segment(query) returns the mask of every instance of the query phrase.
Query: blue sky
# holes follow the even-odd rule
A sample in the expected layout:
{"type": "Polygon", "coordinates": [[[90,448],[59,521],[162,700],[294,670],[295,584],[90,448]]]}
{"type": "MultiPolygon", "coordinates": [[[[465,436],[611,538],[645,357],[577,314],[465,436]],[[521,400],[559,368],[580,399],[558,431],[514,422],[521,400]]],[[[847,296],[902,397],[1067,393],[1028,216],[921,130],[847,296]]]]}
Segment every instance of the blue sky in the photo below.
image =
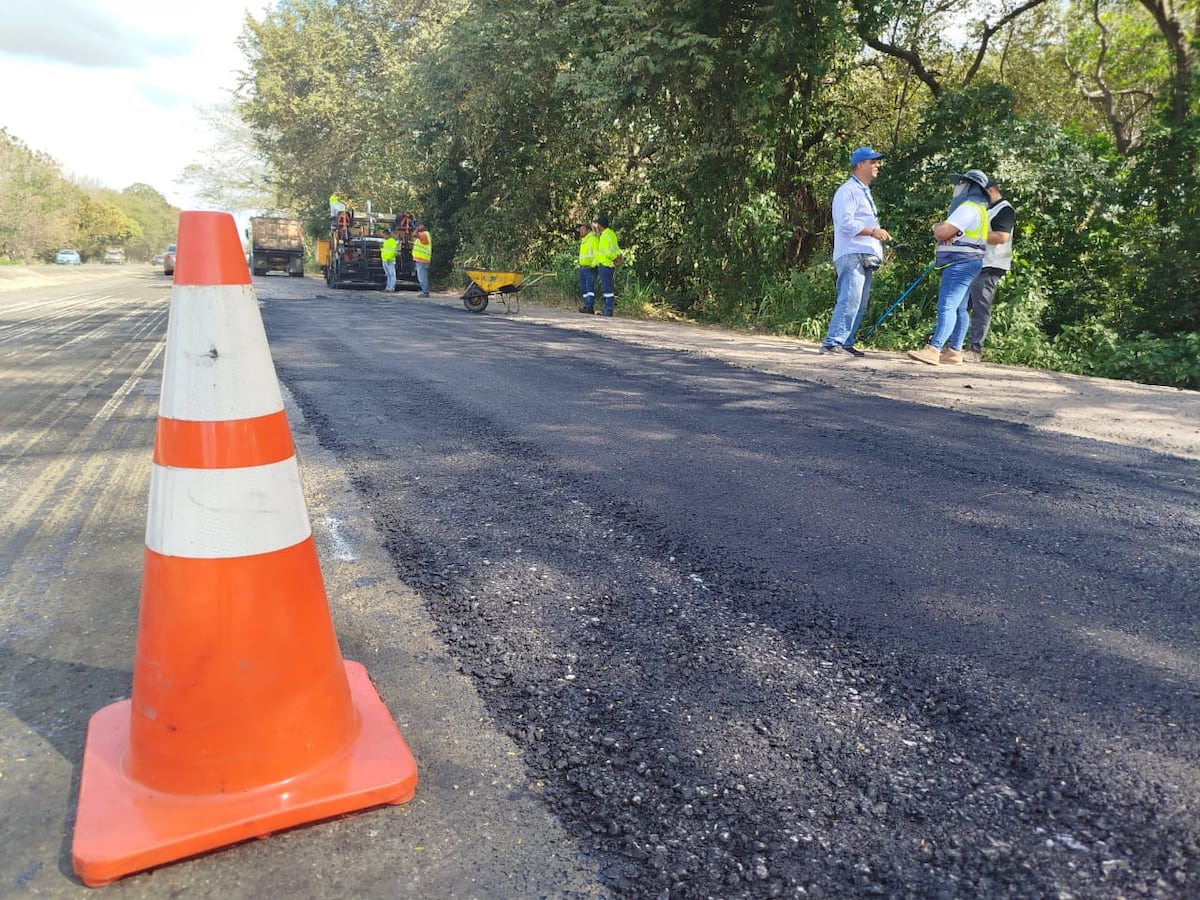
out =
{"type": "Polygon", "coordinates": [[[0,97],[0,126],[32,149],[56,158],[68,176],[120,190],[137,181],[150,184],[183,209],[196,207],[188,189],[176,182],[185,165],[202,160],[215,141],[197,110],[227,99],[246,63],[235,45],[247,12],[259,19],[269,0],[0,0],[0,83],[6,86],[0,97]]]}

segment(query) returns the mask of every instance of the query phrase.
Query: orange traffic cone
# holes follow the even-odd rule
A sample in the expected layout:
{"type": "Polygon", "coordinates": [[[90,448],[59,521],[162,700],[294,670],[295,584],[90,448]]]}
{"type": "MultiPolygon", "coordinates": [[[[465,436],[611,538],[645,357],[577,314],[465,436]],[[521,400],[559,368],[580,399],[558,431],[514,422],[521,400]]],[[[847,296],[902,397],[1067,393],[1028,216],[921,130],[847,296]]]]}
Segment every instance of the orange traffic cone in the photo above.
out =
{"type": "Polygon", "coordinates": [[[88,886],[109,883],[127,874],[307,822],[413,797],[417,776],[414,759],[362,665],[342,660],[332,624],[279,386],[234,219],[225,213],[183,212],[179,221],[177,257],[151,480],[140,614],[131,698],[103,708],[91,718],[84,755],[73,849],[74,869],[88,886]]]}

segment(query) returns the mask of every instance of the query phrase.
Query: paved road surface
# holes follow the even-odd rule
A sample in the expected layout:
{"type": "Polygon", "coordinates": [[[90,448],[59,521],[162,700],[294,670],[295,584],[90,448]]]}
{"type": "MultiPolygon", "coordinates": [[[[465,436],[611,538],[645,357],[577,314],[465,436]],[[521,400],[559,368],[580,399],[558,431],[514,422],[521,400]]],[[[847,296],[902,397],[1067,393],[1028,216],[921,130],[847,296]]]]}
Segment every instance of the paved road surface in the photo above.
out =
{"type": "MultiPolygon", "coordinates": [[[[280,889],[317,896],[888,896],[1188,896],[1197,893],[1197,541],[1200,518],[1188,433],[1171,436],[1171,454],[1030,428],[990,408],[975,416],[841,388],[795,344],[527,309],[517,316],[467,314],[453,299],[331,292],[314,279],[257,279],[276,362],[287,390],[338,634],[346,657],[365,661],[419,760],[422,781],[414,803],[303,829],[126,880],[111,890],[124,896],[239,896],[280,889]]],[[[76,896],[67,854],[83,733],[89,713],[128,692],[149,458],[169,286],[159,276],[130,272],[64,286],[0,293],[3,400],[4,615],[0,662],[0,800],[31,823],[0,849],[0,893],[76,896]]],[[[1113,387],[1130,414],[1164,392],[1113,387]]]]}

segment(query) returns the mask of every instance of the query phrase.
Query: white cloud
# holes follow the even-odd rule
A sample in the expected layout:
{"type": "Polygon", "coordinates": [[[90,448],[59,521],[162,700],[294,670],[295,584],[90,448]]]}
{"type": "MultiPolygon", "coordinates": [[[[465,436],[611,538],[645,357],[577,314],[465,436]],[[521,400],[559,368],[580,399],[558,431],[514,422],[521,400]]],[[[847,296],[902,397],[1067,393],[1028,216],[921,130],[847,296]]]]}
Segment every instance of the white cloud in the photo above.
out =
{"type": "Polygon", "coordinates": [[[246,62],[235,45],[249,10],[259,19],[264,0],[157,0],[58,0],[54,3],[0,0],[0,84],[5,84],[0,110],[0,125],[25,144],[58,160],[69,176],[92,180],[118,191],[137,181],[149,184],[181,208],[195,206],[189,190],[175,182],[187,164],[202,161],[215,140],[196,109],[228,99],[246,62]]]}

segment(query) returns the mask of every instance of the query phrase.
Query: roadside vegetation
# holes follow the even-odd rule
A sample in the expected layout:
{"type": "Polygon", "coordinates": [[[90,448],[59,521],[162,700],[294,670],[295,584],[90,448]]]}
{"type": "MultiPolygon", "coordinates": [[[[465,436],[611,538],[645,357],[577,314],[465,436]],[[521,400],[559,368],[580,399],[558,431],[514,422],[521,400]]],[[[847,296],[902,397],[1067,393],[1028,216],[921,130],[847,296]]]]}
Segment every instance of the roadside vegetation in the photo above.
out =
{"type": "Polygon", "coordinates": [[[79,252],[84,262],[102,260],[108,247],[121,247],[128,261],[145,262],[174,240],[179,210],[171,206],[157,190],[145,184],[134,184],[121,191],[78,185],[66,177],[55,160],[24,145],[19,139],[0,127],[0,265],[42,263],[52,263],[58,251],[67,247],[79,252]]]}
{"type": "MultiPolygon", "coordinates": [[[[461,267],[560,271],[561,290],[572,296],[576,223],[607,213],[626,251],[618,282],[619,312],[717,323],[815,340],[821,337],[834,299],[829,204],[854,147],[867,143],[888,154],[873,193],[893,239],[865,321],[874,323],[933,257],[929,226],[945,214],[948,173],[976,166],[994,175],[1018,210],[1014,271],[1001,282],[986,355],[989,360],[1200,389],[1200,151],[1195,0],[1000,0],[963,12],[959,4],[841,0],[757,3],[642,0],[293,0],[246,21],[240,41],[246,64],[237,94],[223,116],[228,147],[187,174],[215,207],[290,210],[304,217],[314,239],[328,230],[326,200],[333,191],[359,208],[412,212],[427,221],[435,237],[434,279],[461,283],[461,267]]],[[[898,349],[919,346],[931,325],[937,275],[920,285],[871,337],[873,346],[898,349]]],[[[28,247],[0,234],[0,257],[44,256],[65,237],[28,247]]]]}
{"type": "MultiPolygon", "coordinates": [[[[1019,211],[1015,271],[1001,283],[988,351],[992,360],[1194,388],[1200,385],[1200,230],[1194,227],[1199,199],[1195,5],[1133,0],[1003,0],[964,15],[956,4],[866,3],[850,0],[752,4],[640,0],[545,2],[511,0],[294,0],[245,27],[241,43],[248,63],[237,106],[270,170],[280,204],[302,209],[318,232],[330,191],[380,209],[409,209],[427,220],[436,238],[435,273],[452,280],[464,264],[507,269],[559,269],[562,290],[573,294],[574,224],[607,212],[627,249],[618,289],[621,313],[678,316],[806,338],[821,338],[834,297],[828,205],[854,147],[868,143],[888,154],[874,193],[895,243],[877,280],[867,321],[876,321],[933,256],[929,226],[945,213],[948,173],[974,166],[996,175],[1019,211]]],[[[871,337],[875,347],[919,346],[931,324],[936,277],[919,287],[871,337]]]]}

